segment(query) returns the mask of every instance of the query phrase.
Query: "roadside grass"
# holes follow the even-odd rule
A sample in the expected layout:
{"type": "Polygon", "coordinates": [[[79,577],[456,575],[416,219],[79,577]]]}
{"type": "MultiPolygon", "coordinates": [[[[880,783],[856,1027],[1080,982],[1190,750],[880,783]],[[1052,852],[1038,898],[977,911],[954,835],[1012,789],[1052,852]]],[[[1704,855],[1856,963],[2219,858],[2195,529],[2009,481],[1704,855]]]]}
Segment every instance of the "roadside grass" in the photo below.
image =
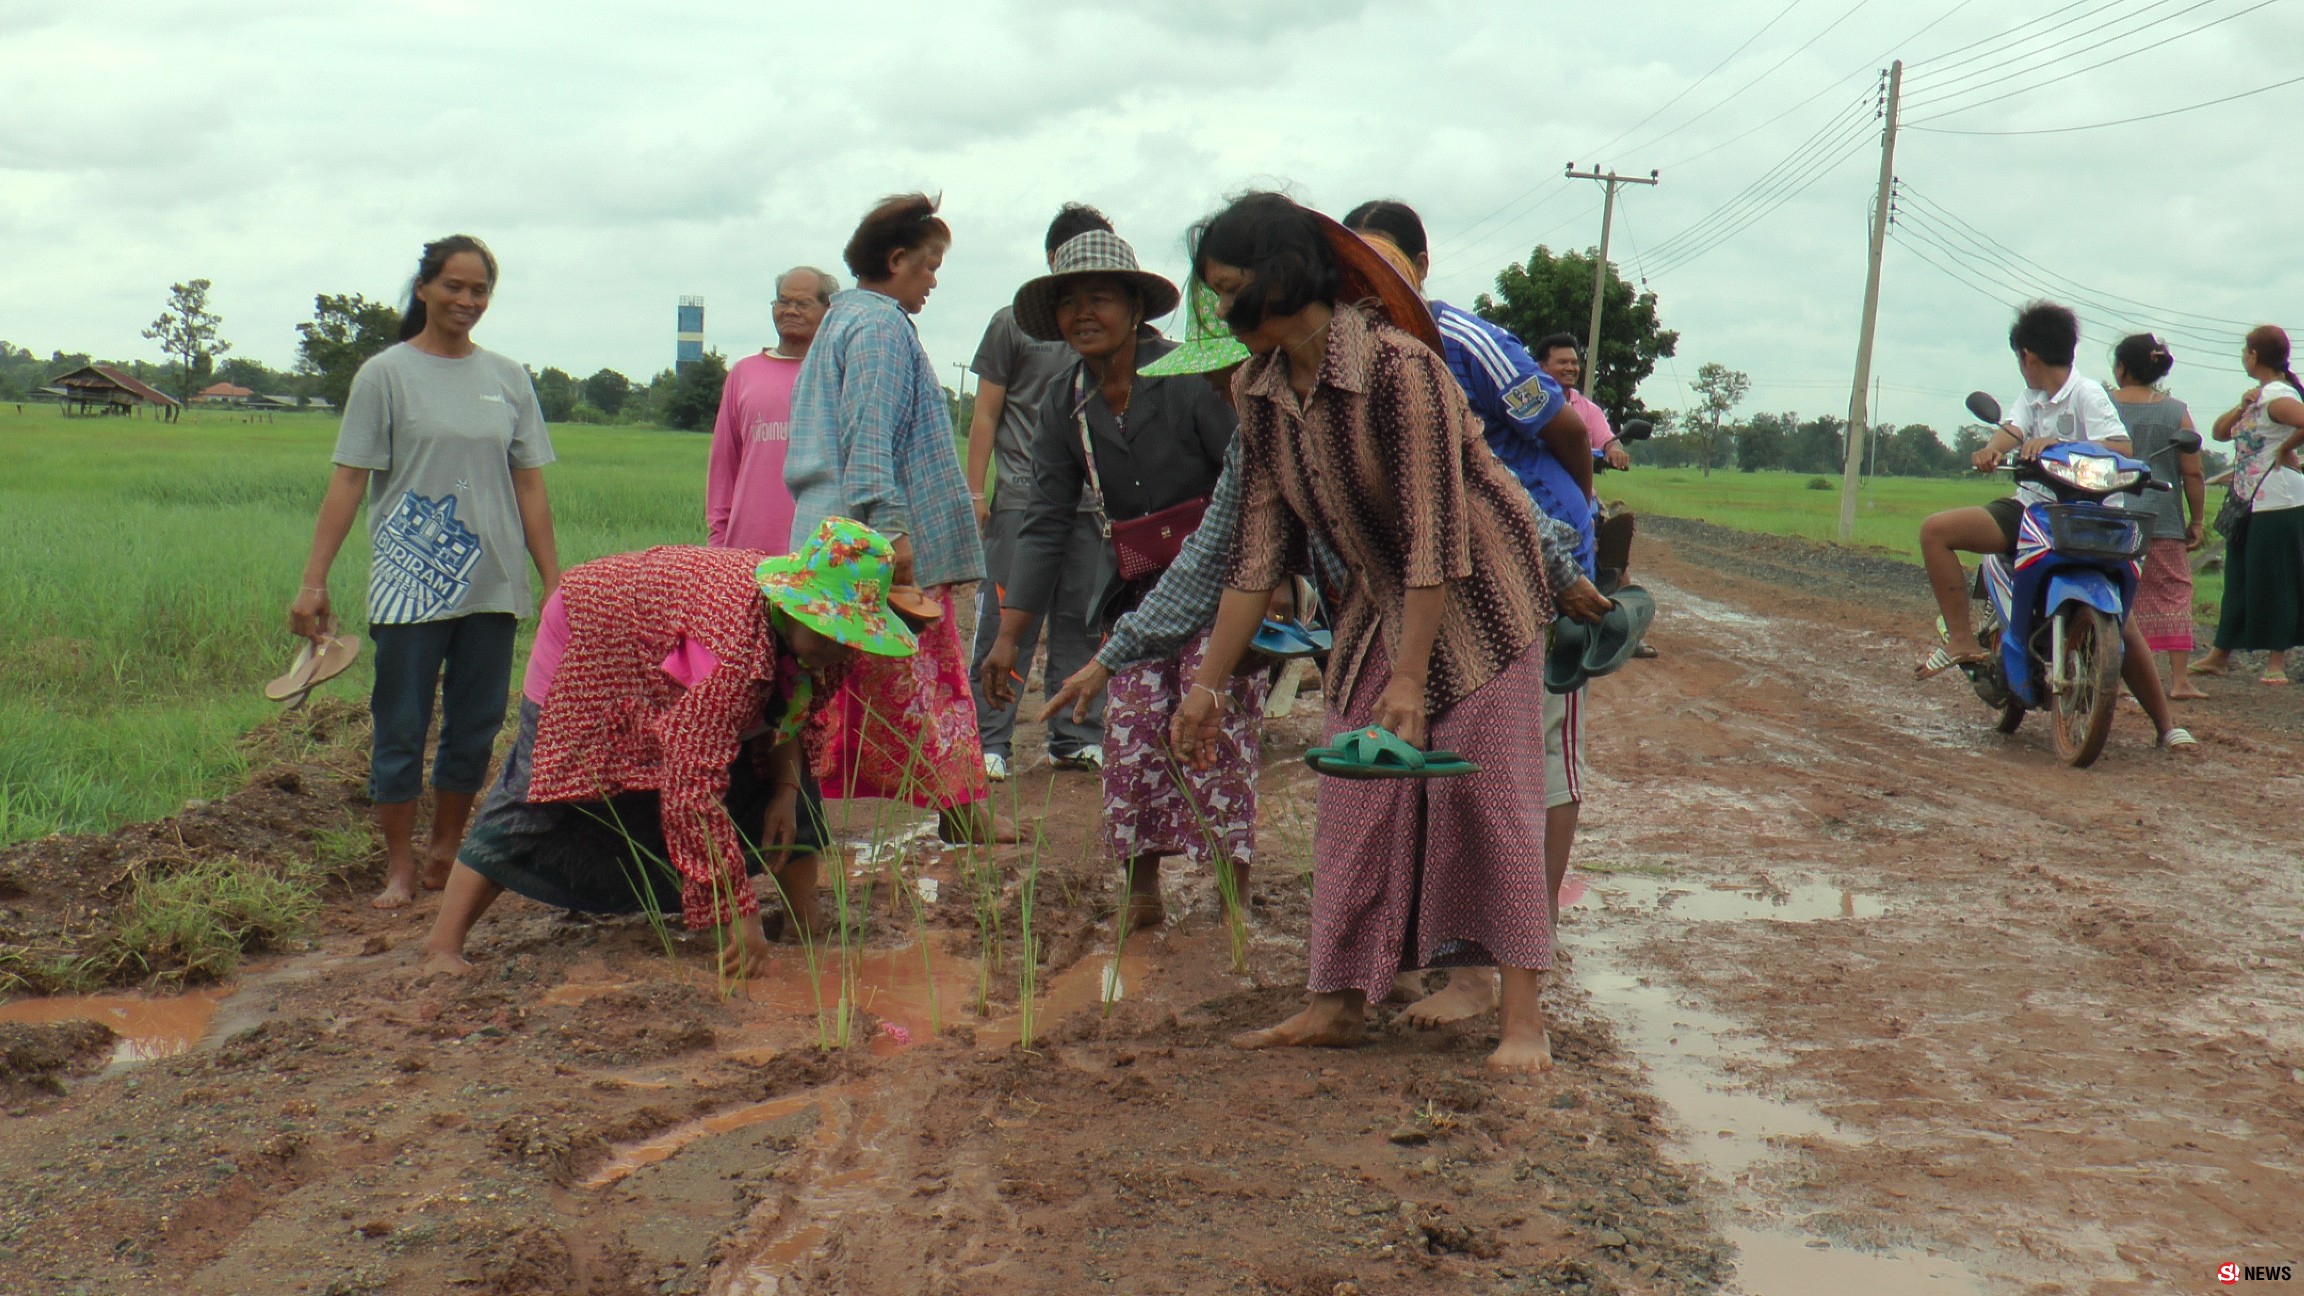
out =
{"type": "MultiPolygon", "coordinates": [[[[66,418],[54,407],[0,405],[0,845],[58,831],[99,831],[176,811],[188,797],[221,795],[248,772],[236,739],[276,709],[257,692],[293,655],[285,623],[328,474],[336,424],[332,416],[284,414],[262,424],[228,412],[192,411],[174,426],[145,419],[66,418]]],[[[560,462],[548,471],[563,565],[613,552],[702,540],[702,480],[708,437],[660,430],[569,425],[552,429],[560,462]]],[[[364,632],[365,519],[338,559],[331,586],[346,631],[364,632]]],[[[372,678],[366,653],[352,672],[327,688],[341,697],[364,696],[372,678]]]]}
{"type": "MultiPolygon", "coordinates": [[[[1637,514],[1686,518],[1738,530],[1834,543],[1838,534],[1839,478],[1827,478],[1828,489],[1812,489],[1810,473],[1715,471],[1708,478],[1694,468],[1666,469],[1639,467],[1629,473],[1603,473],[1597,487],[1603,499],[1625,501],[1637,514]]],[[[1989,479],[1878,478],[1864,485],[1859,493],[1855,532],[1855,547],[1918,566],[1918,528],[1927,515],[1946,509],[1977,506],[2010,492],[2006,476],[1989,479]]],[[[2221,570],[2196,573],[2194,598],[2196,618],[2212,624],[2222,599],[2223,578],[2221,570]]]]}
{"type": "Polygon", "coordinates": [[[165,874],[140,879],[121,918],[115,952],[122,965],[151,975],[174,976],[188,982],[218,980],[232,972],[243,954],[276,949],[303,932],[320,905],[309,867],[271,869],[234,857],[207,859],[165,874]]]}

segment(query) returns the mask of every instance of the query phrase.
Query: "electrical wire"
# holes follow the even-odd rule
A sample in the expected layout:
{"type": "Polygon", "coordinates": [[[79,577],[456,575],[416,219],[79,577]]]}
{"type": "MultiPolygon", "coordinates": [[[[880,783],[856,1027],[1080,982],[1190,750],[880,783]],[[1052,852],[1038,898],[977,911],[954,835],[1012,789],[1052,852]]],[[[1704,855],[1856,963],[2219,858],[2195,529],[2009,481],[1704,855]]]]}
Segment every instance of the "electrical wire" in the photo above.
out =
{"type": "MultiPolygon", "coordinates": [[[[2182,9],[2126,30],[2091,29],[2072,34],[2050,46],[2019,53],[1943,81],[1920,87],[1913,99],[1914,107],[1929,107],[1988,92],[2052,68],[2061,67],[2096,50],[2170,24],[2218,0],[2195,0],[2182,9]]],[[[2155,0],[2144,9],[2109,22],[2112,28],[2179,0],[2155,0]]],[[[2132,54],[2151,47],[2150,41],[2126,52],[2132,54]]]]}
{"type": "Polygon", "coordinates": [[[1662,134],[1644,141],[1629,151],[1641,152],[1671,138],[1695,123],[1704,120],[1772,76],[1793,59],[1810,48],[1870,4],[1873,0],[1857,0],[1854,4],[1808,39],[1758,74],[1703,111],[1662,134]]]}
{"type": "MultiPolygon", "coordinates": [[[[2038,59],[2043,67],[2067,56],[2063,51],[2072,44],[2102,36],[2110,27],[2137,19],[2181,0],[2149,0],[2140,9],[2108,18],[2105,14],[2135,0],[2110,0],[2094,10],[2078,16],[2060,28],[2048,29],[1960,61],[1954,66],[1913,72],[1907,83],[1916,94],[1950,96],[1955,85],[1995,75],[2005,68],[2038,59]],[[2038,39],[2049,42],[2036,49],[2021,48],[2038,39]]],[[[2115,40],[2134,33],[2118,32],[2109,37],[2115,40]]],[[[2213,0],[2198,0],[2194,8],[2213,0]]],[[[2159,20],[2168,22],[2182,13],[2159,20]]]]}
{"type": "Polygon", "coordinates": [[[1830,137],[1794,170],[1781,164],[1712,213],[1651,249],[1651,274],[1661,276],[1682,267],[1721,245],[1807,190],[1862,149],[1872,136],[1871,122],[1861,122],[1830,137]]]}
{"type": "MultiPolygon", "coordinates": [[[[2160,49],[2173,42],[2223,24],[2278,2],[2280,0],[2258,0],[2255,4],[2162,39],[2038,82],[2020,86],[2000,94],[1947,108],[1909,124],[1917,125],[2036,91],[2152,50],[2160,49]]],[[[2163,21],[2170,21],[2214,0],[2200,0],[2196,4],[2163,21]]]]}
{"type": "Polygon", "coordinates": [[[2023,136],[2074,133],[2126,125],[2169,117],[2248,98],[2304,82],[2303,75],[2249,90],[2178,108],[2119,119],[2065,127],[2013,130],[1971,130],[1915,125],[1903,128],[1930,133],[1976,136],[2023,136]]]}
{"type": "Polygon", "coordinates": [[[1897,189],[1898,205],[1912,204],[1921,217],[1934,217],[1938,223],[1954,227],[1954,234],[1993,258],[2011,263],[2012,268],[2023,268],[2082,293],[2101,297],[2163,317],[2174,316],[2188,318],[2206,324],[2243,330],[2253,327],[2253,322],[2176,309],[2092,288],[2057,272],[1994,238],[1915,187],[1899,182],[1897,189]]]}
{"type": "Polygon", "coordinates": [[[1989,45],[1998,45],[2025,28],[2047,22],[2059,15],[2092,2],[2092,0],[2070,0],[2070,2],[2000,33],[1981,38],[1921,60],[1912,60],[1907,63],[1908,72],[1935,66],[1940,71],[1949,70],[1984,57],[1989,57],[1994,51],[1988,50],[1965,59],[1956,59],[1957,55],[1989,45]]]}
{"type": "Polygon", "coordinates": [[[1659,258],[1666,258],[1680,244],[1701,236],[1715,223],[1734,216],[1757,195],[1785,176],[1812,162],[1816,156],[1828,151],[1853,130],[1869,130],[1871,117],[1862,99],[1844,108],[1801,142],[1789,153],[1716,208],[1657,244],[1651,251],[1659,258]]]}
{"type": "Polygon", "coordinates": [[[2087,331],[2116,336],[2147,329],[2161,336],[2213,348],[2227,345],[2233,340],[2229,334],[2220,335],[2111,306],[2088,295],[2043,286],[2037,279],[2014,273],[2000,265],[1980,263],[1924,224],[1900,219],[1891,229],[1898,242],[1935,268],[2004,303],[2011,299],[2061,298],[2080,317],[2087,331]],[[1965,277],[1919,251],[1918,244],[1931,248],[1966,271],[1965,277]],[[1975,280],[1982,280],[1993,288],[1979,287],[1975,280]]]}
{"type": "Polygon", "coordinates": [[[1695,81],[1637,122],[1596,148],[1585,151],[1588,156],[1599,157],[1607,150],[1642,128],[1700,87],[1798,6],[1804,0],[1792,0],[1788,4],[1714,65],[1695,81]]]}

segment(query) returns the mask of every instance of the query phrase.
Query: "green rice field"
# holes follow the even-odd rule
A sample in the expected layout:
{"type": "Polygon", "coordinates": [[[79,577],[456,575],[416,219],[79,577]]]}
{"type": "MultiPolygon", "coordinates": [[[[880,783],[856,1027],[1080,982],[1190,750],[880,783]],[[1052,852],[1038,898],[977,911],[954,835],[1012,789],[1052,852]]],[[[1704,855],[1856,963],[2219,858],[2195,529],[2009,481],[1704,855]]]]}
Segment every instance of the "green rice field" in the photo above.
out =
{"type": "MultiPolygon", "coordinates": [[[[0,405],[0,844],[59,831],[97,831],[175,811],[188,798],[227,792],[245,775],[238,738],[275,709],[258,690],[287,665],[297,645],[285,625],[330,467],[336,420],[320,415],[277,415],[267,424],[226,412],[194,411],[174,425],[133,418],[66,418],[54,407],[0,405]]],[[[661,542],[702,542],[702,484],[708,437],[684,432],[570,425],[553,430],[559,462],[549,473],[563,564],[661,542]]],[[[338,559],[332,582],[334,605],[348,630],[359,631],[368,560],[358,528],[338,559]]],[[[325,688],[340,697],[364,698],[370,681],[365,655],[356,670],[325,688]]]]}
{"type": "MultiPolygon", "coordinates": [[[[173,426],[145,419],[67,418],[50,406],[0,406],[0,844],[59,831],[99,831],[176,811],[186,799],[230,791],[246,773],[238,739],[273,710],[259,687],[285,667],[297,644],[284,627],[327,476],[336,423],[328,416],[278,415],[263,423],[225,412],[195,411],[173,426]]],[[[567,425],[553,430],[559,461],[549,472],[563,564],[660,543],[701,542],[705,436],[661,430],[567,425]]],[[[1729,527],[1828,540],[1836,528],[1838,490],[1809,490],[1805,475],[1644,469],[1605,476],[1602,492],[1647,513],[1695,518],[1729,527]]],[[[1917,524],[1929,511],[1987,500],[2000,487],[1985,481],[1885,479],[1868,488],[1859,515],[1858,543],[1913,561],[1917,524]]],[[[335,567],[333,600],[348,629],[359,631],[367,552],[357,530],[335,567]]],[[[370,676],[363,664],[327,689],[344,698],[364,698],[370,676]]],[[[2199,598],[2212,610],[2222,580],[2205,576],[2199,598]]]]}
{"type": "MultiPolygon", "coordinates": [[[[1811,489],[1812,475],[1780,472],[1714,471],[1708,478],[1695,469],[1636,468],[1628,473],[1604,473],[1599,484],[1603,499],[1622,500],[1642,514],[1690,518],[1733,529],[1785,535],[1830,542],[1837,539],[1840,494],[1838,477],[1829,479],[1829,489],[1811,489]]],[[[1986,479],[1880,478],[1862,487],[1858,503],[1855,539],[1857,546],[1918,566],[1917,531],[1922,520],[1936,511],[1980,504],[2010,491],[2005,474],[1986,479]]],[[[2212,624],[2222,596],[2221,570],[2199,572],[2195,579],[2195,615],[2212,624]]],[[[2209,507],[2213,511],[2220,488],[2210,488],[2209,507]]],[[[1915,571],[1916,589],[1923,578],[1915,571]]]]}

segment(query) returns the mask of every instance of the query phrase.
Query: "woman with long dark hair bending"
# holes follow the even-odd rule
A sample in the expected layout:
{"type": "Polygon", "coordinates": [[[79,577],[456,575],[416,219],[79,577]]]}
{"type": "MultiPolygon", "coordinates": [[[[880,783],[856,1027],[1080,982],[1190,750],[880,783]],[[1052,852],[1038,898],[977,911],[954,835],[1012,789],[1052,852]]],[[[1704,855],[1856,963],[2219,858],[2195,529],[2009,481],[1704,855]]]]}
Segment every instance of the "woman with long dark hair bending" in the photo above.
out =
{"type": "Polygon", "coordinates": [[[1224,319],[1255,355],[1236,379],[1243,503],[1225,595],[1210,642],[1172,731],[1179,758],[1206,764],[1220,729],[1225,684],[1261,621],[1268,592],[1299,562],[1309,536],[1319,536],[1359,575],[1336,609],[1335,646],[1324,688],[1331,734],[1374,725],[1417,747],[1449,748],[1479,766],[1477,772],[1435,780],[1321,781],[1317,805],[1309,1006],[1282,1024],[1235,1038],[1240,1047],[1347,1045],[1359,1040],[1367,998],[1385,995],[1402,969],[1494,965],[1502,969],[1502,1037],[1489,1066],[1531,1072],[1551,1065],[1538,987],[1553,959],[1544,844],[1544,761],[1540,726],[1543,632],[1555,609],[1528,494],[1495,457],[1440,355],[1397,324],[1422,309],[1412,289],[1356,235],[1279,194],[1249,194],[1193,231],[1192,267],[1218,294],[1224,319]],[[1387,303],[1383,312],[1358,305],[1372,295],[1387,303]]]}

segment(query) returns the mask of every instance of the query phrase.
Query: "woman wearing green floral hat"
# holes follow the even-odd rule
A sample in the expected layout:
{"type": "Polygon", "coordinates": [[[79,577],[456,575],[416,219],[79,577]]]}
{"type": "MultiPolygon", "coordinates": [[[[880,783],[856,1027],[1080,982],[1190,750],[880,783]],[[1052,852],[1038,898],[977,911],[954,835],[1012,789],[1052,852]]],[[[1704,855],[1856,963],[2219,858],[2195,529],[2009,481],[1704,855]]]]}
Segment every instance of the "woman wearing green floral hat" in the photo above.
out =
{"type": "Polygon", "coordinates": [[[770,948],[749,874],[767,867],[798,926],[814,927],[817,852],[828,841],[819,818],[801,805],[798,734],[824,677],[865,655],[900,658],[917,650],[912,632],[886,608],[892,561],[888,540],[858,522],[834,516],[796,554],[766,558],[754,551],[671,546],[599,559],[569,570],[544,614],[528,669],[516,746],[463,845],[425,949],[428,970],[467,971],[462,947],[474,923],[506,888],[558,907],[592,912],[679,911],[690,928],[718,930],[721,972],[739,978],[760,967],[770,948]]]}

